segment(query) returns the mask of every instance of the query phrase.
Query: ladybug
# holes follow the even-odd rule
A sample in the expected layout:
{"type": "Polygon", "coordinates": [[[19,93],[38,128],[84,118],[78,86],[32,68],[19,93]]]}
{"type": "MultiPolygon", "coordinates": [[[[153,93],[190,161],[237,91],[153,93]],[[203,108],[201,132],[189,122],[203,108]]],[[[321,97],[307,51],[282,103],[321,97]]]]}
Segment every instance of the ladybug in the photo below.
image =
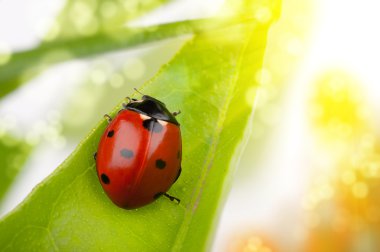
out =
{"type": "Polygon", "coordinates": [[[99,180],[108,197],[119,207],[127,209],[139,208],[152,202],[163,195],[170,199],[179,203],[179,199],[166,193],[181,174],[182,144],[181,138],[180,125],[175,117],[179,112],[170,113],[164,103],[148,95],[143,95],[141,100],[128,98],[129,102],[123,106],[114,119],[105,114],[109,123],[100,140],[97,152],[94,155],[99,180]]]}

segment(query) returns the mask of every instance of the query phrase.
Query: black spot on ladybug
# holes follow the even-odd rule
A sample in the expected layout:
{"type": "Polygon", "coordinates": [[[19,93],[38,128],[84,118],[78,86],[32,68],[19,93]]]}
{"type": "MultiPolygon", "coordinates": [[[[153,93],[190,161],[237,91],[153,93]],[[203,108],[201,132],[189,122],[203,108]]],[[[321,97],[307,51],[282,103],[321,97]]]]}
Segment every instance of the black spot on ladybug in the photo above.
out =
{"type": "Polygon", "coordinates": [[[159,198],[161,196],[165,193],[162,192],[158,192],[160,193],[156,193],[153,197],[155,199],[159,198]]]}
{"type": "Polygon", "coordinates": [[[121,155],[126,158],[129,158],[133,157],[134,153],[133,155],[133,151],[126,149],[122,149],[120,152],[121,155]]]}
{"type": "Polygon", "coordinates": [[[148,130],[151,130],[153,128],[154,124],[154,120],[152,119],[146,119],[148,120],[144,120],[143,123],[143,127],[148,130]]]}
{"type": "Polygon", "coordinates": [[[159,133],[163,130],[163,126],[159,123],[158,123],[156,119],[151,118],[151,119],[144,120],[143,123],[143,127],[148,130],[151,131],[156,132],[154,133],[159,133]]]}
{"type": "Polygon", "coordinates": [[[101,173],[101,179],[104,184],[109,184],[110,182],[110,180],[107,175],[103,173],[102,175],[101,173]]]}
{"type": "Polygon", "coordinates": [[[160,169],[164,169],[166,165],[166,162],[163,160],[160,159],[156,160],[156,167],[160,169]]]}
{"type": "Polygon", "coordinates": [[[112,137],[114,134],[114,130],[112,130],[108,132],[107,137],[112,137]]]}

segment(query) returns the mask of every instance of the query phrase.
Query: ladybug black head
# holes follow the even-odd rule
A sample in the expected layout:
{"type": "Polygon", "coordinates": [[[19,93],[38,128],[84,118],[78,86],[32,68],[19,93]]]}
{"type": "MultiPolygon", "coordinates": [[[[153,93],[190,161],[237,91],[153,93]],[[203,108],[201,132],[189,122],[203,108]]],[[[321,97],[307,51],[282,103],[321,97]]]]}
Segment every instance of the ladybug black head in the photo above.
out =
{"type": "Polygon", "coordinates": [[[159,101],[159,100],[147,95],[143,95],[141,101],[136,101],[128,103],[125,108],[129,110],[135,111],[142,114],[149,116],[158,120],[161,120],[173,123],[174,124],[179,125],[178,121],[175,118],[172,113],[170,113],[163,102],[159,101]]]}
{"type": "Polygon", "coordinates": [[[166,107],[166,106],[163,102],[159,101],[159,100],[147,95],[143,95],[142,98],[143,101],[148,100],[156,103],[161,104],[161,105],[166,107]]]}

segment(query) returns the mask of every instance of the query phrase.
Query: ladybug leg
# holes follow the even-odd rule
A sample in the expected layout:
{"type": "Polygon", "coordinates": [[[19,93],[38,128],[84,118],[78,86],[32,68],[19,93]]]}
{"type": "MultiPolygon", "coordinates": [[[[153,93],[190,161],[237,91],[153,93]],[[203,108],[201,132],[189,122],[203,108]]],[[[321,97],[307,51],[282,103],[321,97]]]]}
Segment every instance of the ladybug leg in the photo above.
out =
{"type": "Polygon", "coordinates": [[[128,104],[130,104],[130,103],[138,101],[137,99],[128,97],[126,97],[124,98],[128,100],[128,102],[127,103],[123,103],[122,106],[125,110],[126,109],[128,104]]]}
{"type": "Polygon", "coordinates": [[[163,194],[163,195],[168,198],[172,201],[175,201],[173,200],[177,201],[178,205],[180,203],[180,199],[177,198],[170,195],[166,193],[163,194]]]}
{"type": "Polygon", "coordinates": [[[93,155],[95,161],[97,158],[97,153],[96,151],[93,155]]]}
{"type": "Polygon", "coordinates": [[[128,100],[128,104],[132,102],[134,102],[139,101],[137,99],[128,97],[126,97],[124,98],[128,100]]]}
{"type": "Polygon", "coordinates": [[[179,110],[176,112],[171,113],[174,115],[172,116],[176,116],[180,114],[182,112],[179,110]]]}
{"type": "Polygon", "coordinates": [[[105,118],[107,119],[108,123],[111,123],[112,119],[108,114],[105,114],[104,117],[105,118]]]}

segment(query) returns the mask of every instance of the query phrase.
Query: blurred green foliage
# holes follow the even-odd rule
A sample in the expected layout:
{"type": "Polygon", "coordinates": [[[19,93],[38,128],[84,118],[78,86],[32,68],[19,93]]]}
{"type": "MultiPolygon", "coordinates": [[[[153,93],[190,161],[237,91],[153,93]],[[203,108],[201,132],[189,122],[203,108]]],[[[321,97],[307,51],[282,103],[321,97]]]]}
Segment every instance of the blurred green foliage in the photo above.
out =
{"type": "Polygon", "coordinates": [[[136,44],[136,40],[141,42],[141,37],[148,41],[148,36],[136,30],[125,29],[125,25],[128,20],[135,18],[148,12],[163,3],[168,2],[168,0],[130,0],[126,1],[114,0],[100,1],[102,0],[71,0],[66,2],[61,12],[55,21],[51,23],[51,28],[44,37],[43,45],[31,50],[23,52],[11,53],[9,62],[0,67],[0,85],[2,85],[0,92],[0,98],[11,92],[53,64],[76,57],[83,56],[88,56],[89,52],[98,53],[112,49],[115,50],[122,44],[124,48],[136,44]],[[104,31],[114,31],[108,34],[104,31]]]}
{"type": "Polygon", "coordinates": [[[0,136],[0,152],[1,156],[0,161],[0,176],[2,180],[0,184],[0,205],[3,198],[13,181],[18,174],[32,150],[32,146],[23,141],[16,138],[8,134],[0,136]]]}
{"type": "Polygon", "coordinates": [[[47,40],[65,39],[93,35],[97,33],[114,33],[115,30],[126,26],[127,22],[134,18],[136,18],[165,3],[169,2],[169,0],[105,0],[68,0],[61,13],[49,32],[46,36],[47,40]]]}
{"type": "Polygon", "coordinates": [[[89,57],[103,53],[125,49],[148,43],[199,31],[204,31],[214,29],[221,26],[233,23],[220,21],[212,22],[207,22],[207,20],[197,20],[193,21],[186,21],[166,24],[143,28],[121,28],[113,30],[113,33],[100,33],[86,37],[82,37],[65,40],[58,40],[43,44],[33,49],[12,54],[11,59],[4,65],[0,66],[0,84],[2,87],[0,90],[0,98],[5,96],[43,71],[54,64],[70,60],[71,59],[89,57]]]}

